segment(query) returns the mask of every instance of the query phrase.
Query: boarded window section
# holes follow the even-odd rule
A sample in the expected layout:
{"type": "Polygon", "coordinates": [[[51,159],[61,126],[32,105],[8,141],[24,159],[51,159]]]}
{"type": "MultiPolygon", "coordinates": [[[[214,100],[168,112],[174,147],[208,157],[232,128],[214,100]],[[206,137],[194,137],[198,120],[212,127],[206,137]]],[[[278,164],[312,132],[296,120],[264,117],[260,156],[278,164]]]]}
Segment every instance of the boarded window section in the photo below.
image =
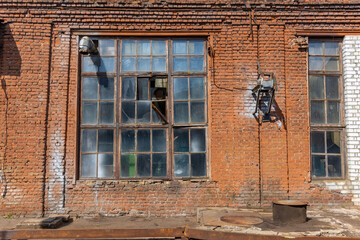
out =
{"type": "Polygon", "coordinates": [[[340,41],[315,40],[309,42],[309,87],[310,109],[310,121],[312,129],[311,134],[311,147],[312,173],[313,177],[324,178],[330,178],[343,177],[343,170],[341,140],[342,131],[344,130],[342,116],[341,102],[342,90],[342,75],[340,63],[341,58],[340,41]]]}
{"type": "Polygon", "coordinates": [[[166,177],[167,173],[167,129],[123,129],[121,132],[121,177],[166,177]]]}

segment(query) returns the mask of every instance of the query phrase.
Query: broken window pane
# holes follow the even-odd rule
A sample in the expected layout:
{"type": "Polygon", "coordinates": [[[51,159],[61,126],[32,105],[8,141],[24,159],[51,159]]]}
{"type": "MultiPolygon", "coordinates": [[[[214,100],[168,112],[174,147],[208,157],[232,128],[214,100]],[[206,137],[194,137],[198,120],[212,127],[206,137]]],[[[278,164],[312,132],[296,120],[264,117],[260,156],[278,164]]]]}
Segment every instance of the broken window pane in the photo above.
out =
{"type": "Polygon", "coordinates": [[[166,41],[152,41],[152,55],[165,55],[166,53],[166,41]]]}
{"type": "Polygon", "coordinates": [[[202,176],[206,176],[206,155],[203,153],[192,153],[191,156],[191,176],[201,177],[202,176]]]}
{"type": "Polygon", "coordinates": [[[153,57],[152,60],[152,71],[155,72],[162,72],[166,71],[166,58],[164,57],[153,57]]]}
{"type": "Polygon", "coordinates": [[[323,55],[323,43],[320,41],[309,41],[309,55],[323,55]]]}
{"type": "Polygon", "coordinates": [[[166,154],[153,154],[152,157],[153,158],[152,162],[152,166],[153,176],[156,177],[164,177],[167,175],[166,172],[167,168],[166,164],[167,156],[166,154]]]}
{"type": "Polygon", "coordinates": [[[174,57],[173,60],[173,70],[176,72],[187,72],[188,70],[188,58],[186,57],[174,57]]]}
{"type": "Polygon", "coordinates": [[[325,153],[325,132],[319,131],[312,131],[311,134],[311,152],[314,153],[325,153]]]}
{"type": "Polygon", "coordinates": [[[339,71],[339,58],[337,57],[325,57],[325,70],[328,71],[339,71]]]}
{"type": "Polygon", "coordinates": [[[187,53],[187,41],[185,40],[174,40],[173,43],[173,54],[176,55],[186,55],[187,53]]]}
{"type": "Polygon", "coordinates": [[[133,77],[124,77],[126,78],[122,78],[122,99],[135,100],[135,78],[133,77]]]}
{"type": "Polygon", "coordinates": [[[312,175],[316,177],[326,177],[326,159],[324,155],[312,155],[312,175]]]}
{"type": "Polygon", "coordinates": [[[135,57],[123,57],[122,60],[122,71],[134,71],[136,70],[135,66],[136,67],[135,63],[136,59],[135,57]]]}
{"type": "Polygon", "coordinates": [[[150,118],[151,102],[149,101],[138,101],[137,104],[137,122],[142,123],[148,123],[150,122],[150,118]]]}
{"type": "Polygon", "coordinates": [[[112,124],[114,121],[114,103],[112,102],[100,102],[100,116],[99,120],[100,124],[112,124]]]}
{"type": "Polygon", "coordinates": [[[135,130],[122,130],[121,133],[121,151],[122,153],[129,152],[135,152],[135,130]]]}
{"type": "Polygon", "coordinates": [[[310,119],[311,117],[311,123],[325,123],[325,114],[324,101],[311,101],[311,107],[310,105],[311,110],[311,114],[310,119]]]}
{"type": "Polygon", "coordinates": [[[190,98],[193,99],[204,99],[205,97],[204,80],[204,78],[202,77],[191,77],[190,80],[190,98]]]}
{"type": "Polygon", "coordinates": [[[100,98],[102,100],[110,100],[114,99],[114,78],[100,78],[100,98]]]}
{"type": "Polygon", "coordinates": [[[98,165],[98,177],[103,178],[108,178],[113,177],[113,154],[99,154],[98,165]]]}
{"type": "Polygon", "coordinates": [[[174,129],[174,151],[177,152],[189,152],[189,130],[187,129],[174,129]]]}
{"type": "Polygon", "coordinates": [[[339,77],[334,77],[326,76],[326,98],[329,99],[339,99],[339,77]]]}
{"type": "Polygon", "coordinates": [[[84,77],[83,80],[82,92],[82,96],[83,100],[96,100],[98,97],[98,78],[88,77],[84,77]]]}
{"type": "Polygon", "coordinates": [[[187,123],[189,122],[188,103],[189,102],[175,102],[174,105],[174,121],[176,124],[187,123]]]}
{"type": "Polygon", "coordinates": [[[326,131],[327,137],[327,153],[339,153],[341,152],[340,147],[340,132],[333,132],[328,131],[327,133],[326,131]]]}
{"type": "Polygon", "coordinates": [[[190,71],[204,71],[204,58],[202,57],[190,57],[189,60],[189,65],[190,71]]]}
{"type": "Polygon", "coordinates": [[[338,101],[328,101],[327,104],[327,123],[339,123],[340,117],[340,102],[338,101]]]}
{"type": "Polygon", "coordinates": [[[97,102],[91,101],[84,101],[82,105],[82,124],[97,124],[97,102]]]}
{"type": "Polygon", "coordinates": [[[315,71],[322,71],[324,68],[324,62],[323,57],[309,57],[309,69],[315,71]]]}
{"type": "Polygon", "coordinates": [[[153,141],[152,150],[154,152],[166,152],[166,130],[152,130],[152,143],[153,141]]]}
{"type": "Polygon", "coordinates": [[[84,129],[83,131],[82,129],[81,140],[81,151],[84,152],[97,152],[97,130],[93,129],[84,129]]]}
{"type": "Polygon", "coordinates": [[[150,55],[151,51],[151,42],[146,40],[147,41],[139,40],[137,42],[137,55],[150,55]]]}
{"type": "Polygon", "coordinates": [[[194,123],[201,123],[205,121],[204,103],[205,102],[200,101],[198,102],[191,102],[190,106],[191,110],[191,122],[194,123]]]}
{"type": "Polygon", "coordinates": [[[339,50],[339,42],[325,42],[325,55],[339,55],[340,51],[339,50]]]}
{"type": "Polygon", "coordinates": [[[134,55],[136,54],[135,41],[133,40],[123,40],[122,43],[122,55],[134,55]]]}
{"type": "Polygon", "coordinates": [[[137,157],[137,170],[138,176],[143,177],[147,177],[151,175],[151,168],[150,170],[151,165],[151,161],[150,154],[138,154],[137,157]]]}
{"type": "Polygon", "coordinates": [[[99,40],[100,55],[115,55],[115,41],[113,40],[99,40]]]}
{"type": "Polygon", "coordinates": [[[114,72],[115,70],[115,61],[114,57],[101,57],[100,60],[100,65],[99,72],[114,72]]]}
{"type": "Polygon", "coordinates": [[[143,71],[150,72],[151,68],[151,58],[149,57],[138,57],[137,60],[137,71],[143,71]]]}
{"type": "Polygon", "coordinates": [[[190,130],[191,148],[191,152],[204,152],[206,151],[205,136],[205,129],[192,129],[190,130]]]}
{"type": "Polygon", "coordinates": [[[328,156],[328,176],[331,177],[340,177],[342,176],[341,165],[341,156],[328,156]]]}
{"type": "MultiPolygon", "coordinates": [[[[137,152],[150,152],[150,130],[138,130],[137,133],[137,152]]],[[[153,144],[158,144],[155,142],[153,142],[153,144]]]]}
{"type": "Polygon", "coordinates": [[[310,99],[324,99],[324,81],[323,76],[311,75],[309,77],[309,85],[310,99]]]}
{"type": "Polygon", "coordinates": [[[83,154],[81,157],[81,177],[96,177],[96,154],[83,154]]]}
{"type": "Polygon", "coordinates": [[[204,41],[202,40],[189,40],[189,55],[203,55],[204,53],[204,41]]]}
{"type": "Polygon", "coordinates": [[[128,155],[121,155],[121,177],[135,177],[135,154],[130,154],[128,155]]]}
{"type": "Polygon", "coordinates": [[[98,132],[98,151],[101,152],[113,152],[114,133],[114,131],[110,129],[99,129],[98,132]]]}
{"type": "Polygon", "coordinates": [[[124,123],[134,123],[135,121],[135,102],[122,102],[121,107],[122,112],[121,113],[121,122],[124,123]]]}
{"type": "Polygon", "coordinates": [[[188,98],[188,79],[186,78],[174,78],[174,84],[173,88],[174,94],[174,100],[187,100],[188,98]]]}
{"type": "Polygon", "coordinates": [[[178,154],[174,155],[174,171],[175,177],[186,177],[190,176],[189,169],[189,154],[178,154]]]}

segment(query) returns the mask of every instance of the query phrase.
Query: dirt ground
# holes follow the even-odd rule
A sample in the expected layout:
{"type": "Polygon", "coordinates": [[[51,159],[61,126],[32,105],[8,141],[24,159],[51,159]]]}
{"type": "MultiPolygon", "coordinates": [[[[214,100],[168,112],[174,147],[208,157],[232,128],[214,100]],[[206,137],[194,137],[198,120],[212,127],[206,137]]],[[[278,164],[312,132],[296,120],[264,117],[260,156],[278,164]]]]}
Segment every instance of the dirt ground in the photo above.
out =
{"type": "MultiPolygon", "coordinates": [[[[271,209],[239,209],[217,208],[205,208],[198,212],[198,216],[188,217],[179,217],[165,218],[129,216],[109,217],[72,217],[70,221],[61,225],[58,229],[142,229],[165,228],[183,227],[187,225],[191,228],[216,231],[225,231],[254,234],[273,235],[289,237],[312,236],[325,236],[329,237],[334,236],[340,237],[344,236],[351,237],[360,237],[360,210],[354,207],[352,208],[309,208],[307,211],[308,222],[298,224],[277,225],[273,222],[271,209]],[[255,216],[263,221],[257,224],[242,225],[230,224],[219,221],[220,216],[225,212],[235,213],[239,215],[255,216]],[[204,214],[204,211],[211,214],[204,214]]],[[[27,218],[12,218],[12,216],[3,216],[0,220],[0,230],[11,230],[16,229],[16,226],[29,219],[27,218]]]]}

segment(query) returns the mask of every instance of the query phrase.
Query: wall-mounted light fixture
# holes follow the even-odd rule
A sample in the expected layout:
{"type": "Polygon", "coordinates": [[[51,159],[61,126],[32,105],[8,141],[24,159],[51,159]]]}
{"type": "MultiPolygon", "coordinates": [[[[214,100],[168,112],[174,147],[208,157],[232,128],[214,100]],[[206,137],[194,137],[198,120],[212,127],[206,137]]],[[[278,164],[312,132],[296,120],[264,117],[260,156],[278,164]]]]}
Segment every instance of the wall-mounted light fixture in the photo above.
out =
{"type": "Polygon", "coordinates": [[[96,44],[92,41],[90,37],[85,36],[83,37],[82,37],[79,43],[79,53],[84,54],[93,55],[98,54],[98,52],[96,44]]]}

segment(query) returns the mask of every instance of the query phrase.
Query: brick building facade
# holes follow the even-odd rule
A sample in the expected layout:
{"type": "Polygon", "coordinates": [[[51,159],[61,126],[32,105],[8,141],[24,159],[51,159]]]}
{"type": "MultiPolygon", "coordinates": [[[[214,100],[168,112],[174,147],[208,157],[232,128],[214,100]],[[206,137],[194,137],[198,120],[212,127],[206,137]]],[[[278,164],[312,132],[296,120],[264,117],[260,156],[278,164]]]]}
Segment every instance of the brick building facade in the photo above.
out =
{"type": "MultiPolygon", "coordinates": [[[[1,182],[0,212],[4,213],[29,216],[56,213],[88,215],[101,214],[109,216],[132,214],[147,216],[174,216],[195,214],[198,207],[255,207],[268,206],[273,200],[288,199],[304,200],[314,205],[335,205],[360,204],[359,155],[359,86],[360,1],[309,1],[305,0],[271,1],[116,1],[112,0],[84,1],[61,0],[57,1],[29,1],[0,1],[1,38],[0,140],[1,182]],[[277,86],[275,99],[272,105],[270,121],[261,121],[261,116],[254,116],[256,97],[251,90],[257,85],[259,64],[262,72],[275,74],[277,86]],[[79,53],[79,41],[87,35],[97,47],[97,53],[85,55],[79,53]]],[[[269,101],[263,97],[262,109],[269,101]]]]}

